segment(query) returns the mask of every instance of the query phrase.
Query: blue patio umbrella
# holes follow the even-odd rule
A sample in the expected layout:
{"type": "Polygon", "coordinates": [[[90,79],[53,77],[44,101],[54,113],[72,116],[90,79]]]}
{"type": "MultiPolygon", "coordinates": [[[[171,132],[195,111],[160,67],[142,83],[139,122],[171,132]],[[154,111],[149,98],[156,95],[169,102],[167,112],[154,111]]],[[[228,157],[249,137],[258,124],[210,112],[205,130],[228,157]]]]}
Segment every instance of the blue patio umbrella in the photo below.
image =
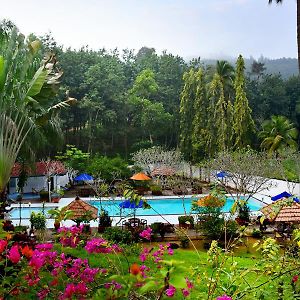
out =
{"type": "Polygon", "coordinates": [[[133,209],[134,211],[134,219],[135,217],[136,209],[139,208],[143,208],[143,203],[142,199],[137,205],[136,203],[129,200],[126,200],[124,201],[119,204],[120,208],[127,209],[133,209]]]}
{"type": "Polygon", "coordinates": [[[127,208],[132,209],[141,208],[143,207],[143,203],[142,199],[137,205],[136,203],[129,200],[126,200],[122,202],[118,205],[122,208],[127,208]]]}
{"type": "Polygon", "coordinates": [[[79,175],[74,178],[74,181],[89,181],[93,180],[93,177],[91,175],[84,173],[83,173],[79,175]]]}
{"type": "Polygon", "coordinates": [[[215,175],[219,178],[224,178],[229,176],[229,174],[227,172],[223,171],[220,172],[215,175]]]}
{"type": "Polygon", "coordinates": [[[285,191],[275,196],[271,197],[271,200],[274,201],[278,200],[285,197],[286,198],[288,198],[292,196],[291,194],[285,191]]]}

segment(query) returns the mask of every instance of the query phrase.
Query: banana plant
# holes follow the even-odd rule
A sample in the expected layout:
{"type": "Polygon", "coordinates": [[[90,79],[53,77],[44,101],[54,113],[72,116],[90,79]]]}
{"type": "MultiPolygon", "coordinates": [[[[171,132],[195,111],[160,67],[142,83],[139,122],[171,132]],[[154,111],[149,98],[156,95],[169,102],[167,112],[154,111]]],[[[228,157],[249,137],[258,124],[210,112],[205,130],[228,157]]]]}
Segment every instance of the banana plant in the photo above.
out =
{"type": "MultiPolygon", "coordinates": [[[[6,30],[0,23],[0,201],[4,202],[6,186],[9,180],[12,169],[20,151],[25,144],[31,134],[38,136],[39,130],[52,122],[58,128],[61,126],[57,119],[57,114],[59,110],[73,104],[76,100],[69,97],[64,101],[55,104],[55,97],[58,91],[59,83],[62,73],[56,66],[56,58],[52,53],[43,59],[41,55],[41,43],[37,40],[32,41],[28,40],[13,26],[6,30]]],[[[34,153],[34,143],[30,150],[34,153]]]]}

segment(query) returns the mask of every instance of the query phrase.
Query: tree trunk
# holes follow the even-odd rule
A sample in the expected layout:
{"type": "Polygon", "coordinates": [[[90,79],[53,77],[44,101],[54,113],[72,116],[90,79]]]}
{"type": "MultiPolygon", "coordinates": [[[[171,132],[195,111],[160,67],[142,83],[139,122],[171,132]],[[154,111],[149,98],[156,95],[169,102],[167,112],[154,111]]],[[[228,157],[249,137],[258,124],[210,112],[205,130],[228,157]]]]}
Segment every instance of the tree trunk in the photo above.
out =
{"type": "Polygon", "coordinates": [[[300,0],[297,0],[297,38],[298,54],[298,65],[299,77],[300,75],[300,0]]]}
{"type": "Polygon", "coordinates": [[[7,205],[7,199],[6,186],[3,191],[2,189],[0,192],[0,219],[4,219],[4,215],[6,211],[5,208],[7,205]]]}

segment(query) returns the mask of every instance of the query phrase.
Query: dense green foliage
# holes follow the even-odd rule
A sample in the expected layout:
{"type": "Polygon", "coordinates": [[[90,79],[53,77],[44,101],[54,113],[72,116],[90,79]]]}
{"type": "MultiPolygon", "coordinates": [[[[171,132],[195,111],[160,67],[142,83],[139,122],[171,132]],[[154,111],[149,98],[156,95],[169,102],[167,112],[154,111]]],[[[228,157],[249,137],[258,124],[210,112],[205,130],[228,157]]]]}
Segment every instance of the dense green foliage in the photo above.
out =
{"type": "MultiPolygon", "coordinates": [[[[234,87],[234,69],[227,61],[208,61],[193,60],[187,63],[180,57],[164,52],[158,55],[153,48],[141,48],[137,53],[129,49],[109,51],[104,49],[96,51],[85,48],[78,50],[68,49],[64,51],[53,43],[50,36],[43,40],[56,51],[60,67],[64,70],[62,94],[65,90],[80,101],[78,105],[63,113],[65,139],[67,144],[74,144],[85,152],[111,156],[117,154],[128,159],[131,152],[156,145],[160,145],[172,148],[179,146],[179,138],[184,149],[184,157],[196,162],[203,157],[213,155],[217,151],[232,147],[234,143],[232,134],[235,96],[234,87]],[[180,124],[179,110],[185,113],[188,126],[180,124]],[[188,95],[188,85],[191,87],[197,85],[198,89],[188,95]],[[187,99],[180,107],[180,97],[187,99]],[[214,65],[206,68],[207,63],[214,65]],[[182,75],[188,70],[187,76],[182,75]],[[192,83],[187,82],[193,77],[192,83]]],[[[244,82],[240,81],[249,103],[249,107],[255,124],[255,128],[259,131],[264,120],[270,119],[272,115],[283,115],[298,126],[300,119],[297,108],[299,100],[300,83],[297,77],[285,79],[279,75],[268,75],[267,59],[261,59],[257,62],[261,67],[259,71],[250,72],[253,59],[245,61],[246,69],[244,82]]],[[[258,148],[261,142],[256,136],[252,135],[251,145],[258,148]]]]}
{"type": "Polygon", "coordinates": [[[126,179],[130,177],[131,173],[130,169],[128,168],[128,164],[120,157],[119,156],[112,158],[111,158],[104,156],[95,156],[90,160],[88,165],[85,169],[87,172],[95,177],[101,178],[107,182],[111,182],[114,179],[126,179]]]}

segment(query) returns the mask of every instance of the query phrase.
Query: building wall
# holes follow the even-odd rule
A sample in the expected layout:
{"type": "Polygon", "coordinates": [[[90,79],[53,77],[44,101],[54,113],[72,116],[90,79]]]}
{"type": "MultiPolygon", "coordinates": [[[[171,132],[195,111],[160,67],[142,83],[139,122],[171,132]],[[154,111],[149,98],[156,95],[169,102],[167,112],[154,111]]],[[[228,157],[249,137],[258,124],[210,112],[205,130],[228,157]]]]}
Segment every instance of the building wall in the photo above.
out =
{"type": "MultiPolygon", "coordinates": [[[[29,177],[25,186],[24,187],[24,193],[30,193],[34,192],[34,190],[38,192],[43,189],[48,191],[47,182],[47,178],[44,176],[38,176],[34,177],[29,177]]],[[[65,186],[68,182],[68,175],[66,174],[61,176],[57,175],[53,176],[54,178],[54,189],[58,189],[65,186]]],[[[9,192],[10,194],[15,193],[17,192],[17,188],[18,178],[14,178],[16,177],[10,179],[10,185],[9,192]]]]}

